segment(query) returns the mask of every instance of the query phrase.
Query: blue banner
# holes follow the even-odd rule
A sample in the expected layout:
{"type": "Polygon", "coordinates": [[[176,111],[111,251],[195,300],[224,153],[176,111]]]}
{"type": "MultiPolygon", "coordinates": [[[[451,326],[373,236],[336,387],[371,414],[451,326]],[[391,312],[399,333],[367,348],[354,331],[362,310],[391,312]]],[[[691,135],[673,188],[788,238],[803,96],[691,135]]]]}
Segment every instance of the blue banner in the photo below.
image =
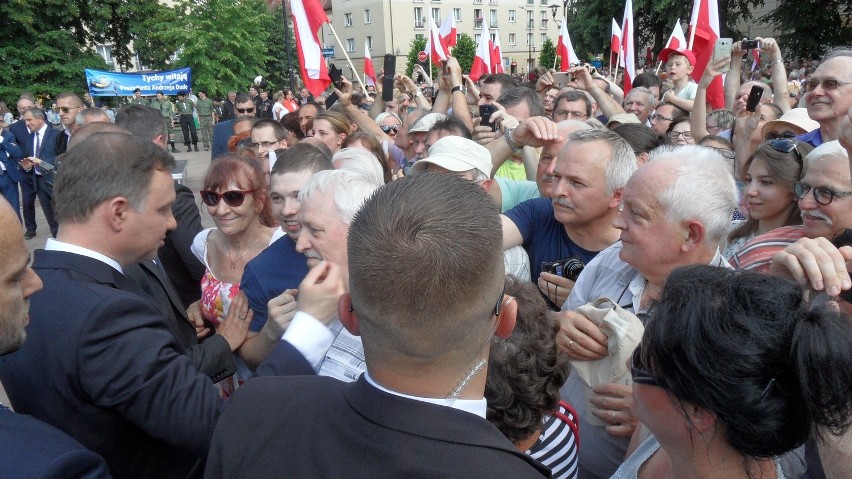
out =
{"type": "Polygon", "coordinates": [[[144,73],[122,73],[89,69],[85,69],[87,87],[91,96],[133,96],[135,88],[139,88],[143,96],[154,96],[158,91],[162,91],[165,95],[174,95],[181,90],[188,91],[191,86],[191,68],[184,68],[170,71],[156,71],[144,73]]]}

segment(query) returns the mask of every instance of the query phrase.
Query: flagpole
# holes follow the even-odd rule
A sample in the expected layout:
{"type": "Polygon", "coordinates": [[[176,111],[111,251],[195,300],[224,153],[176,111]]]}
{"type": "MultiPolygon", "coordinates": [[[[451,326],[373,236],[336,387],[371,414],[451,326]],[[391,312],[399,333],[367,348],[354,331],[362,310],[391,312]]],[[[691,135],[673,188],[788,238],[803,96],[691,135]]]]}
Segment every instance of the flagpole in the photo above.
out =
{"type": "Polygon", "coordinates": [[[660,60],[656,69],[655,74],[659,74],[660,69],[663,63],[662,60],[660,60]]]}
{"type": "MultiPolygon", "coordinates": [[[[330,23],[326,23],[340,46],[344,54],[346,60],[353,72],[357,72],[347,53],[345,48],[335,30],[332,24],[330,23]]],[[[361,80],[360,75],[355,74],[355,78],[361,86],[364,91],[366,91],[366,86],[361,80]]]]}
{"type": "MultiPolygon", "coordinates": [[[[555,70],[555,68],[557,61],[557,56],[555,53],[554,58],[554,60],[552,69],[555,70]]],[[[558,37],[557,40],[556,50],[558,53],[559,47],[558,42],[559,44],[558,37]]],[[[567,19],[567,17],[565,17],[564,16],[563,21],[564,23],[567,19]]],[[[560,27],[560,35],[561,33],[561,25],[560,27]]],[[[566,26],[566,31],[567,29],[567,24],[566,26]]]]}
{"type": "Polygon", "coordinates": [[[620,65],[620,61],[622,52],[622,46],[620,45],[616,63],[614,68],[612,71],[612,81],[615,82],[617,76],[617,72],[620,65]]]}
{"type": "Polygon", "coordinates": [[[688,50],[692,50],[694,41],[695,31],[695,26],[691,25],[690,26],[690,36],[688,44],[688,50]]]}

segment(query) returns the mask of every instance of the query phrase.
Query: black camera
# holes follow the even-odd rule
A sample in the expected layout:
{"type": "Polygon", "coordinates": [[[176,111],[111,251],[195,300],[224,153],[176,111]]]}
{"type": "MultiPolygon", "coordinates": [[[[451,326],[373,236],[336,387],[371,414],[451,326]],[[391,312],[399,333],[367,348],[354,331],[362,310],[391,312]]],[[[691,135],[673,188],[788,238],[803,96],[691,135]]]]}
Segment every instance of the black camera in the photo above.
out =
{"type": "Polygon", "coordinates": [[[541,271],[563,277],[575,282],[584,268],[584,264],[580,258],[576,256],[550,262],[542,262],[541,271]]]}
{"type": "Polygon", "coordinates": [[[759,49],[761,48],[760,41],[758,40],[751,40],[745,39],[741,41],[741,49],[744,50],[748,50],[759,49]]]}

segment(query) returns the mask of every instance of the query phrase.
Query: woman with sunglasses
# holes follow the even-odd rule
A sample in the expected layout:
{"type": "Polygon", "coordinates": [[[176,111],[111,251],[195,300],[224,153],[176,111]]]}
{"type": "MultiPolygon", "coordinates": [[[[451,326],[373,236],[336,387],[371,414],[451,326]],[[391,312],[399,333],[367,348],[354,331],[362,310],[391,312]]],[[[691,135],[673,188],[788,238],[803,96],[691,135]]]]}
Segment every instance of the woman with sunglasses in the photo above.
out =
{"type": "Polygon", "coordinates": [[[332,111],[324,111],[313,118],[312,129],[314,137],[318,139],[327,146],[331,151],[332,155],[341,149],[343,142],[350,133],[352,124],[346,116],[340,113],[332,111]]]}
{"type": "Polygon", "coordinates": [[[390,138],[395,140],[398,131],[401,126],[401,120],[395,113],[383,112],[376,116],[375,121],[386,135],[387,134],[390,138]]]}
{"type": "MultiPolygon", "coordinates": [[[[270,244],[284,235],[280,228],[276,228],[264,182],[264,174],[259,163],[250,158],[222,156],[213,163],[205,176],[201,198],[216,226],[199,232],[193,242],[192,251],[205,266],[206,270],[201,282],[202,298],[189,307],[188,314],[199,325],[199,316],[217,327],[226,314],[232,301],[239,292],[240,281],[246,264],[270,244]]],[[[243,362],[238,360],[238,371],[236,375],[219,383],[223,396],[227,397],[236,387],[250,375],[250,370],[243,362]]],[[[250,314],[242,320],[251,323],[250,314]]]]}
{"type": "Polygon", "coordinates": [[[777,457],[802,445],[810,436],[848,431],[852,416],[852,347],[852,329],[848,319],[822,300],[808,305],[799,284],[773,276],[706,266],[689,266],[675,270],[668,279],[659,301],[650,308],[642,341],[632,357],[634,415],[654,434],[640,444],[612,478],[707,477],[776,479],[785,477],[777,457]]]}
{"type": "Polygon", "coordinates": [[[808,154],[813,148],[806,144],[793,139],[778,139],[762,143],[746,162],[745,188],[743,194],[747,207],[748,218],[734,229],[728,236],[728,244],[722,254],[729,261],[744,244],[754,237],[784,226],[800,225],[802,220],[798,206],[798,197],[795,193],[794,186],[801,177],[803,166],[802,158],[808,154]]]}

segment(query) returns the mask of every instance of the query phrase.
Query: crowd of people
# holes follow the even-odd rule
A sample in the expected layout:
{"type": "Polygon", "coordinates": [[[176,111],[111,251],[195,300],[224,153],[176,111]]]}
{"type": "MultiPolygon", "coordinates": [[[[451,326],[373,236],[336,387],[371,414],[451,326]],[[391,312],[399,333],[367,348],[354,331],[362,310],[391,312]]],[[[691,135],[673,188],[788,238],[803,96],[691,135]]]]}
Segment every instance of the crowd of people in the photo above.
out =
{"type": "Polygon", "coordinates": [[[472,81],[451,56],[433,80],[418,66],[415,76],[395,75],[394,94],[343,79],[327,92],[267,92],[258,84],[215,103],[203,89],[147,100],[139,92],[111,118],[72,92],[58,95],[58,127],[25,91],[16,103],[20,116],[1,136],[0,242],[7,252],[0,264],[0,379],[15,412],[0,410],[0,431],[13,451],[0,467],[3,477],[461,477],[652,478],[663,477],[852,478],[852,284],[846,263],[852,261],[852,48],[834,48],[812,66],[787,63],[777,42],[760,38],[768,78],[742,71],[743,50],[737,41],[730,57],[712,60],[699,82],[690,80],[697,59],[688,49],[663,49],[664,71],[639,73],[626,91],[587,64],[522,79],[498,73],[472,81]],[[187,151],[211,150],[211,162],[198,192],[172,180],[177,122],[187,151]],[[35,198],[39,199],[53,237],[30,258],[24,239],[35,237],[35,198]],[[725,109],[708,109],[708,87],[724,71],[725,109]],[[207,210],[215,227],[202,229],[199,209],[207,210]]]}

